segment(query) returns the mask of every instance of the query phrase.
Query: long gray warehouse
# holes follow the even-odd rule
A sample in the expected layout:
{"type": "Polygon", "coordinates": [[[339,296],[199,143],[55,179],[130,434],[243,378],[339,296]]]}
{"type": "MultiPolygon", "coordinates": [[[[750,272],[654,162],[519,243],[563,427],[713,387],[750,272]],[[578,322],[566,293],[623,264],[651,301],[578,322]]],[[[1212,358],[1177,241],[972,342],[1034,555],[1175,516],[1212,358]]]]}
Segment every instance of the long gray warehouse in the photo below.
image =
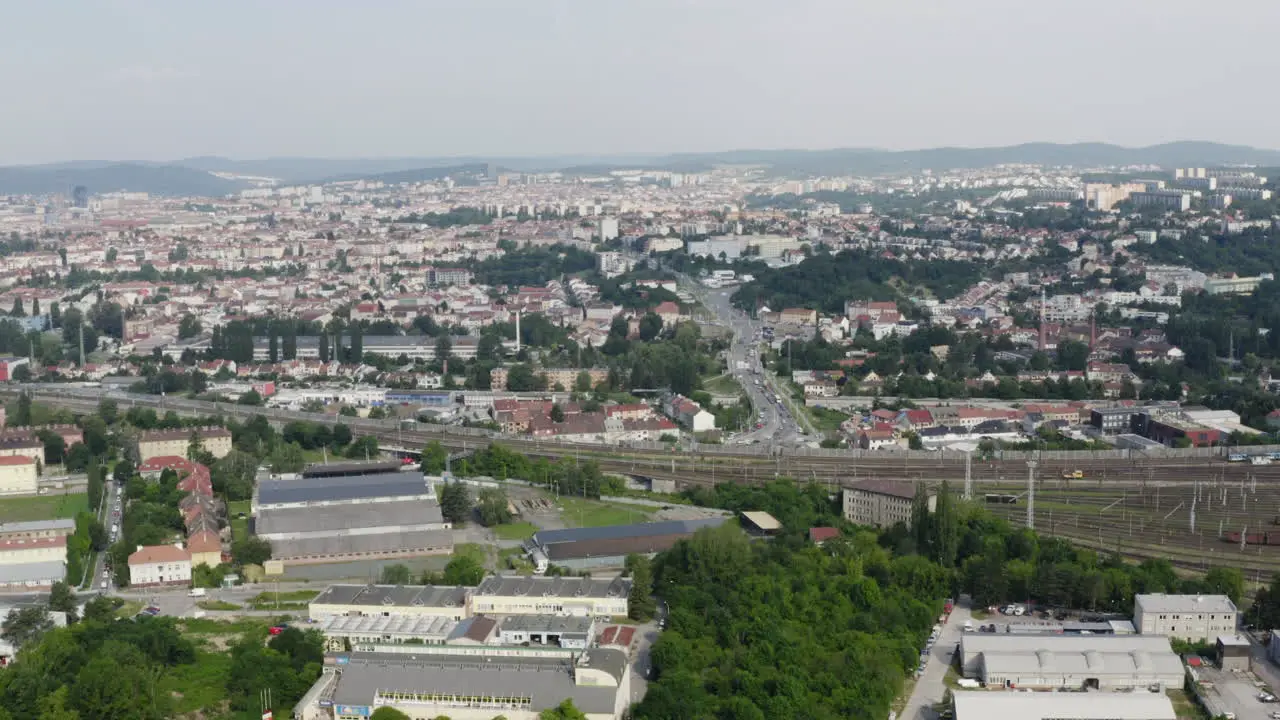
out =
{"type": "Polygon", "coordinates": [[[451,524],[444,521],[431,484],[419,471],[264,480],[260,483],[253,502],[255,534],[271,542],[274,558],[291,564],[335,562],[359,559],[405,557],[448,553],[452,551],[451,524]]]}
{"type": "Polygon", "coordinates": [[[1173,652],[1168,638],[1163,636],[1119,635],[1114,636],[987,634],[970,633],[963,636],[960,644],[963,673],[967,677],[981,679],[986,685],[1035,688],[1111,689],[1146,688],[1152,686],[1181,687],[1184,671],[1180,658],[1173,652]]]}
{"type": "Polygon", "coordinates": [[[702,528],[717,527],[727,521],[727,516],[694,520],[680,520],[615,526],[539,531],[525,545],[536,566],[544,568],[547,563],[578,569],[621,566],[628,554],[652,555],[670,548],[680,540],[690,537],[702,528]]]}

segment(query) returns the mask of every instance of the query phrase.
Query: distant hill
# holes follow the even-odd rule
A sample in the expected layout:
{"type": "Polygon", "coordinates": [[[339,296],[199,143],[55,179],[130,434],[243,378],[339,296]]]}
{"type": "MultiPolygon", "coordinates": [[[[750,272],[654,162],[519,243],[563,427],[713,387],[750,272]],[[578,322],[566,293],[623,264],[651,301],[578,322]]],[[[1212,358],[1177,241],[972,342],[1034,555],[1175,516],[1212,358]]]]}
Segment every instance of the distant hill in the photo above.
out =
{"type": "Polygon", "coordinates": [[[0,194],[32,194],[39,195],[57,193],[69,194],[75,185],[85,185],[93,194],[120,191],[145,192],[160,196],[197,196],[214,197],[234,193],[247,186],[240,183],[221,179],[205,171],[174,165],[160,165],[136,163],[67,163],[50,166],[22,166],[0,167],[0,194]]]}
{"type": "Polygon", "coordinates": [[[621,169],[647,169],[697,173],[719,165],[755,165],[768,168],[773,175],[862,175],[985,167],[1013,163],[1090,168],[1132,165],[1157,165],[1165,168],[1241,164],[1280,167],[1280,151],[1207,142],[1185,141],[1135,148],[1102,143],[1032,143],[1002,147],[972,148],[951,147],[903,151],[862,148],[815,150],[739,150],[703,153],[533,156],[527,157],[326,158],[283,157],[254,160],[234,160],[217,157],[194,157],[167,164],[144,162],[72,162],[38,166],[0,167],[0,194],[40,194],[68,191],[79,183],[96,193],[127,189],[162,195],[221,196],[246,186],[213,176],[213,172],[278,178],[284,182],[301,184],[363,179],[394,183],[432,181],[448,175],[456,178],[483,174],[491,164],[502,170],[519,172],[560,171],[570,174],[602,174],[621,169]]]}

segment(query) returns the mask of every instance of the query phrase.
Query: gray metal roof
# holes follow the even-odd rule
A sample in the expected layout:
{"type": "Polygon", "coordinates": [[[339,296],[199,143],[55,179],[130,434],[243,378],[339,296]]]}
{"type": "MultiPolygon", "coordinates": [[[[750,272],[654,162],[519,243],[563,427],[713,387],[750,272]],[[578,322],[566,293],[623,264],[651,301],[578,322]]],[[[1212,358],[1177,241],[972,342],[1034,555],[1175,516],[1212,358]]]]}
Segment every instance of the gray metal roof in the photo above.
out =
{"type": "Polygon", "coordinates": [[[472,588],[463,586],[431,586],[373,585],[336,584],[330,586],[311,602],[313,611],[317,605],[358,605],[374,607],[393,606],[418,606],[444,608],[461,608],[465,606],[467,594],[472,588]]]}
{"type": "Polygon", "coordinates": [[[353,461],[349,462],[314,463],[305,467],[301,474],[304,478],[328,476],[382,474],[390,472],[398,472],[402,469],[399,461],[386,461],[362,462],[353,461]]]}
{"type": "Polygon", "coordinates": [[[585,636],[589,634],[594,624],[594,619],[589,617],[545,615],[508,615],[503,617],[499,627],[500,632],[525,632],[578,635],[585,636]]]}
{"type": "Polygon", "coordinates": [[[0,565],[0,583],[12,584],[21,583],[43,583],[47,581],[58,581],[63,580],[66,573],[65,564],[61,561],[56,560],[52,561],[0,565]]]}
{"type": "Polygon", "coordinates": [[[1166,695],[1146,692],[1124,693],[1095,692],[1089,693],[1029,693],[970,691],[958,691],[953,694],[956,720],[1040,720],[1049,717],[1065,720],[1090,720],[1096,718],[1112,718],[1116,720],[1174,720],[1177,716],[1170,699],[1166,695]]]}
{"type": "Polygon", "coordinates": [[[422,472],[399,472],[379,474],[335,476],[295,479],[265,480],[259,484],[258,500],[259,506],[278,504],[365,499],[384,497],[400,497],[426,494],[429,488],[422,472]]]}
{"type": "Polygon", "coordinates": [[[338,535],[290,540],[269,540],[273,549],[273,557],[279,559],[306,558],[339,555],[349,553],[379,553],[425,551],[429,549],[450,550],[453,545],[453,533],[447,530],[413,531],[403,532],[391,530],[383,533],[364,535],[338,535]]]}
{"type": "Polygon", "coordinates": [[[611,580],[575,577],[556,577],[490,576],[481,582],[473,595],[481,596],[517,597],[522,596],[583,597],[604,598],[615,597],[625,597],[629,594],[632,583],[630,579],[618,577],[611,580]]]}
{"type": "Polygon", "coordinates": [[[704,527],[717,527],[727,521],[726,517],[717,517],[695,520],[677,520],[612,526],[539,531],[533,535],[532,540],[535,544],[544,547],[557,544],[599,540],[682,534],[691,534],[704,527]]]}
{"type": "Polygon", "coordinates": [[[419,525],[444,522],[439,504],[431,500],[400,500],[314,507],[267,508],[261,509],[255,522],[255,532],[259,535],[282,533],[311,532],[330,530],[337,531],[364,528],[384,528],[393,529],[399,526],[419,525]]]}
{"type": "Polygon", "coordinates": [[[571,699],[578,709],[589,714],[612,714],[619,688],[579,686],[575,683],[573,662],[559,658],[526,658],[424,655],[420,656],[386,653],[351,653],[348,663],[342,666],[337,686],[332,699],[336,705],[372,705],[376,691],[455,694],[460,695],[529,697],[532,711],[539,712],[556,707],[566,699],[571,699]]]}
{"type": "Polygon", "coordinates": [[[65,530],[74,531],[75,523],[73,519],[64,518],[60,519],[0,523],[0,534],[52,530],[65,530]]]}

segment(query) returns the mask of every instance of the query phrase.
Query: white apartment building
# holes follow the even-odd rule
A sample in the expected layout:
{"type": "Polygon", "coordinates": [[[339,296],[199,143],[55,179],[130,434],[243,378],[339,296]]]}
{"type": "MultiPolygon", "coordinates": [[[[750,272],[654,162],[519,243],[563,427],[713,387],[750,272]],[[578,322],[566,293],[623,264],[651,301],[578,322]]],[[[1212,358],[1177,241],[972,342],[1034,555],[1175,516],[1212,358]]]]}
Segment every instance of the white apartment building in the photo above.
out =
{"type": "Polygon", "coordinates": [[[143,587],[167,585],[190,585],[192,569],[190,553],[180,545],[156,545],[154,546],[138,546],[137,551],[129,556],[130,585],[134,587],[143,587]]]}
{"type": "Polygon", "coordinates": [[[35,494],[38,489],[38,473],[36,460],[26,455],[13,455],[11,456],[0,456],[0,495],[12,495],[35,494]]]}
{"type": "Polygon", "coordinates": [[[1134,626],[1143,635],[1165,635],[1190,641],[1210,642],[1222,635],[1232,635],[1236,633],[1239,612],[1233,602],[1225,595],[1186,595],[1140,594],[1135,596],[1134,626]]]}

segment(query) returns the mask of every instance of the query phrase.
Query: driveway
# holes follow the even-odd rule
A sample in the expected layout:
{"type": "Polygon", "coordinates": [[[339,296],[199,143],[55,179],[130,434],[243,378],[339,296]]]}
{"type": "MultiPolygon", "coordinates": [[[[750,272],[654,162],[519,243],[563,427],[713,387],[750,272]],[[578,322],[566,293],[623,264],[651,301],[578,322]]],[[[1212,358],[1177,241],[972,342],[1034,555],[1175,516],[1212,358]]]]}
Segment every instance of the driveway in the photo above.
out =
{"type": "Polygon", "coordinates": [[[956,603],[938,639],[934,644],[923,674],[918,680],[909,699],[900,716],[900,720],[932,720],[933,714],[929,709],[936,704],[942,702],[946,689],[944,682],[947,670],[953,660],[953,653],[962,636],[964,623],[971,618],[970,608],[967,599],[956,603]]]}

